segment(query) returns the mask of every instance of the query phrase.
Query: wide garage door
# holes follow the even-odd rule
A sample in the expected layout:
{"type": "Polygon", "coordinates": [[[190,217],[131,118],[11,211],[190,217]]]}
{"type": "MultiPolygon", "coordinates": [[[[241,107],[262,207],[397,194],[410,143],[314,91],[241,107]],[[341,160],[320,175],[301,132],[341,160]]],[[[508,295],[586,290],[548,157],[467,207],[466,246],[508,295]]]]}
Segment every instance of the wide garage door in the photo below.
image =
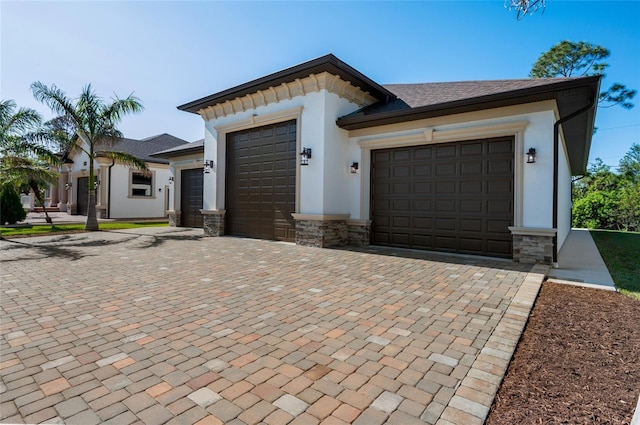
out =
{"type": "Polygon", "coordinates": [[[181,223],[182,227],[203,228],[203,217],[200,211],[203,207],[203,171],[200,167],[199,169],[194,169],[182,170],[181,175],[181,223]]]}
{"type": "Polygon", "coordinates": [[[372,244],[381,245],[512,258],[512,238],[508,229],[513,223],[514,142],[513,137],[377,150],[372,151],[372,244]]]}
{"type": "Polygon", "coordinates": [[[225,234],[272,240],[295,241],[295,222],[291,215],[295,210],[296,150],[296,120],[227,134],[227,161],[225,234]]]}

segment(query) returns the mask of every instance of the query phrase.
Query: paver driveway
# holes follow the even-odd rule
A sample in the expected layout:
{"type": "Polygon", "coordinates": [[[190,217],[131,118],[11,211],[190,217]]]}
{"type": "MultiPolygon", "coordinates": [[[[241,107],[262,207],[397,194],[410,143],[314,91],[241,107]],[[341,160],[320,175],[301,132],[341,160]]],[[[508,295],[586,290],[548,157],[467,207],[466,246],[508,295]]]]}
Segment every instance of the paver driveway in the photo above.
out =
{"type": "Polygon", "coordinates": [[[202,230],[158,228],[1,241],[1,417],[3,422],[90,424],[102,423],[191,424],[279,424],[482,423],[524,325],[541,279],[527,268],[510,262],[384,249],[336,250],[309,248],[274,242],[233,238],[203,238],[202,230]]]}

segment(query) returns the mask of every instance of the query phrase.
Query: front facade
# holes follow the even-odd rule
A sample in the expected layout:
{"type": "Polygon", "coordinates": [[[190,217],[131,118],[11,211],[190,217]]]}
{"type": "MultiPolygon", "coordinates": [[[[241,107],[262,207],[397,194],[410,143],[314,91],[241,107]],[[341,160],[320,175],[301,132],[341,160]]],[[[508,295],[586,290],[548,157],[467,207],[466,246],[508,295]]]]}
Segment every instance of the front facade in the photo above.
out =
{"type": "MultiPolygon", "coordinates": [[[[101,149],[125,152],[145,161],[151,173],[147,174],[98,154],[94,161],[94,174],[96,182],[96,210],[98,218],[128,219],[133,218],[166,218],[169,204],[171,176],[168,160],[150,157],[151,153],[186,143],[186,141],[167,134],[163,134],[142,140],[122,139],[112,146],[101,149]]],[[[50,207],[57,207],[71,215],[86,215],[88,210],[89,158],[83,150],[73,155],[64,157],[64,164],[61,168],[58,185],[51,189],[50,207]]]]}
{"type": "MultiPolygon", "coordinates": [[[[570,230],[570,177],[585,168],[593,122],[594,101],[600,79],[596,78],[452,83],[381,86],[334,57],[329,55],[178,107],[201,116],[205,123],[202,164],[202,217],[206,235],[230,235],[288,241],[319,247],[368,244],[510,258],[528,262],[552,262],[570,230]],[[526,163],[530,147],[536,149],[535,163],[526,163]]],[[[173,199],[176,215],[180,212],[179,202],[173,199]]]]}

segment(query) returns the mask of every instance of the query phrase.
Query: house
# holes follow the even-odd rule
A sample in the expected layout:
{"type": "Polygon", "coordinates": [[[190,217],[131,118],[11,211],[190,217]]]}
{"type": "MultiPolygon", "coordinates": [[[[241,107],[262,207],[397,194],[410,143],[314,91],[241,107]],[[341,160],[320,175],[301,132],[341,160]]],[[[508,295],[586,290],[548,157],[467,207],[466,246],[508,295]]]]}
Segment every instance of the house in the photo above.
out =
{"type": "MultiPolygon", "coordinates": [[[[152,157],[151,153],[183,145],[186,141],[165,133],[141,140],[123,138],[113,145],[100,147],[98,151],[114,151],[125,152],[145,161],[151,173],[147,174],[98,154],[94,161],[96,183],[96,208],[98,218],[165,218],[169,203],[170,182],[169,162],[165,159],[152,157]]],[[[88,207],[88,155],[82,151],[76,151],[76,153],[64,156],[58,185],[52,188],[50,205],[73,215],[86,215],[88,207]]]]}
{"type": "MultiPolygon", "coordinates": [[[[571,228],[571,176],[585,174],[601,77],[594,77],[380,85],[334,56],[327,55],[177,107],[181,110],[200,115],[204,121],[202,207],[204,233],[212,236],[229,235],[287,241],[319,247],[368,244],[509,258],[524,262],[553,263],[571,228]]],[[[174,197],[169,215],[180,215],[182,197],[174,197]]],[[[178,191],[186,174],[175,174],[178,191]]],[[[194,152],[189,165],[195,170],[198,155],[194,152]]],[[[174,158],[166,156],[174,169],[174,158]]]]}
{"type": "Polygon", "coordinates": [[[170,226],[175,226],[199,228],[203,228],[203,216],[201,212],[203,205],[203,193],[204,175],[203,171],[204,145],[204,138],[198,141],[182,145],[152,154],[155,158],[163,158],[170,163],[170,172],[172,176],[176,176],[174,183],[174,190],[170,193],[168,214],[170,226]]]}

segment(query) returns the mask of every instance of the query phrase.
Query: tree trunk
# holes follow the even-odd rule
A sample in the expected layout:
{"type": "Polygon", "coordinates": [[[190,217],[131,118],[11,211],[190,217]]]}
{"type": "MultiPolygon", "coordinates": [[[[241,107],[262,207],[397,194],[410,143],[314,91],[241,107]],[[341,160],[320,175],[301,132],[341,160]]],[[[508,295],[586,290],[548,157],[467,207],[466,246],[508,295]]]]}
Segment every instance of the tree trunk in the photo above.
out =
{"type": "Polygon", "coordinates": [[[90,188],[88,198],[88,204],[87,219],[85,227],[85,231],[99,231],[99,226],[96,215],[96,190],[90,188]]]}
{"type": "Polygon", "coordinates": [[[52,220],[48,214],[45,204],[44,200],[41,196],[40,188],[38,186],[34,181],[30,181],[29,184],[30,187],[34,193],[35,196],[41,205],[43,209],[46,219],[46,223],[51,224],[52,224],[52,220]]]}

